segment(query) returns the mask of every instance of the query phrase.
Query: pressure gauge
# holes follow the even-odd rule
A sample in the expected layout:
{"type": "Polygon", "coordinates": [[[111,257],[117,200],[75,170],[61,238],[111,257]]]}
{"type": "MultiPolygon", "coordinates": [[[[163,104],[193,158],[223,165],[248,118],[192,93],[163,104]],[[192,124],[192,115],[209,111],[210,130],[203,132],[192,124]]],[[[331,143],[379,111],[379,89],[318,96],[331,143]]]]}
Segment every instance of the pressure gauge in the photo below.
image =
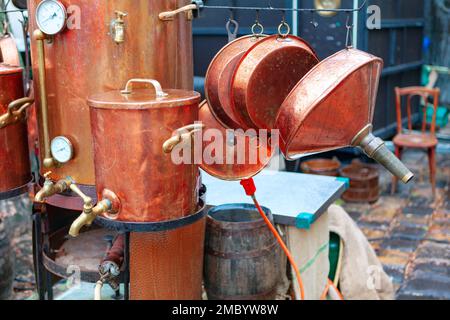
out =
{"type": "Polygon", "coordinates": [[[61,2],[54,0],[44,0],[40,2],[36,9],[36,21],[39,28],[42,32],[48,35],[54,35],[62,31],[66,27],[67,13],[66,9],[61,2]]]}
{"type": "Polygon", "coordinates": [[[69,139],[63,136],[59,136],[59,137],[54,138],[51,143],[51,152],[54,159],[58,162],[63,164],[69,162],[73,157],[73,148],[72,144],[69,139]]]}

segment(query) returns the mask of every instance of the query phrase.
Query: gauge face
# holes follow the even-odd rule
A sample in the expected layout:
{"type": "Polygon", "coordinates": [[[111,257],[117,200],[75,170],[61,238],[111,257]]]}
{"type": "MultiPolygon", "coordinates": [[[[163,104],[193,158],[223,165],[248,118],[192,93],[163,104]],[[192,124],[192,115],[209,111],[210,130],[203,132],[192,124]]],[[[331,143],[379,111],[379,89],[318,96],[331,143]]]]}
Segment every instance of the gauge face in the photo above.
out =
{"type": "Polygon", "coordinates": [[[58,1],[52,0],[44,0],[40,2],[36,10],[36,21],[39,28],[42,32],[48,35],[54,35],[58,33],[63,30],[66,24],[67,17],[67,13],[65,8],[63,4],[58,1]]]}
{"type": "Polygon", "coordinates": [[[60,163],[66,163],[72,159],[73,155],[73,147],[70,141],[66,137],[60,136],[55,138],[54,138],[51,143],[51,152],[54,159],[60,163]]]}

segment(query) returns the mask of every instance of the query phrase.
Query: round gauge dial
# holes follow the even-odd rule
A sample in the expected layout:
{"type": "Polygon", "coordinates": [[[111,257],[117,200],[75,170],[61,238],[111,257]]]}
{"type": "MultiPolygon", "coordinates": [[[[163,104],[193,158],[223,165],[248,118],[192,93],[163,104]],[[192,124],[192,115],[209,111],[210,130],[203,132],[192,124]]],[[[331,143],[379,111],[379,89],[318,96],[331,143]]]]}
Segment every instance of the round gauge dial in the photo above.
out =
{"type": "Polygon", "coordinates": [[[72,144],[68,138],[61,136],[58,137],[54,138],[51,143],[51,152],[53,157],[57,162],[62,163],[66,163],[72,159],[73,157],[73,148],[72,144]]]}
{"type": "Polygon", "coordinates": [[[42,32],[48,35],[54,35],[58,33],[64,29],[66,25],[67,15],[66,9],[63,4],[58,1],[54,0],[42,0],[36,9],[36,21],[39,28],[42,32]]]}

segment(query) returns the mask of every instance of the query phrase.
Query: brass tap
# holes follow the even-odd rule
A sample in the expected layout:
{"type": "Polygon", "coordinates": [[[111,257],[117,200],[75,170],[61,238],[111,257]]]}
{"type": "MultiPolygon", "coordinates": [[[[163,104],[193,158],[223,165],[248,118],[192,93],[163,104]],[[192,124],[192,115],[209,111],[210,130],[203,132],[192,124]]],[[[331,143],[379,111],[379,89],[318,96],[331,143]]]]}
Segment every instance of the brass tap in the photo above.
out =
{"type": "Polygon", "coordinates": [[[69,190],[70,187],[73,181],[69,178],[62,179],[55,183],[50,179],[51,172],[46,172],[48,173],[44,174],[45,180],[43,187],[36,195],[34,201],[38,203],[42,203],[46,200],[45,199],[59,193],[69,190]]]}
{"type": "Polygon", "coordinates": [[[124,43],[125,39],[125,23],[124,19],[127,15],[127,13],[120,11],[115,11],[116,17],[116,19],[112,21],[111,29],[113,37],[114,42],[118,44],[124,43]]]}
{"type": "Polygon", "coordinates": [[[93,222],[97,216],[107,212],[112,208],[112,204],[110,200],[106,199],[101,201],[95,206],[91,204],[85,204],[84,207],[83,212],[72,224],[69,231],[69,235],[73,237],[77,237],[80,231],[83,226],[90,226],[93,222]]]}
{"type": "Polygon", "coordinates": [[[86,195],[73,183],[70,185],[70,189],[77,194],[83,199],[83,212],[72,224],[69,231],[69,235],[73,237],[78,237],[79,233],[83,226],[90,226],[96,218],[98,216],[107,213],[112,214],[116,214],[120,208],[120,204],[119,200],[115,194],[110,191],[105,189],[103,193],[104,198],[94,206],[93,199],[86,195]]]}

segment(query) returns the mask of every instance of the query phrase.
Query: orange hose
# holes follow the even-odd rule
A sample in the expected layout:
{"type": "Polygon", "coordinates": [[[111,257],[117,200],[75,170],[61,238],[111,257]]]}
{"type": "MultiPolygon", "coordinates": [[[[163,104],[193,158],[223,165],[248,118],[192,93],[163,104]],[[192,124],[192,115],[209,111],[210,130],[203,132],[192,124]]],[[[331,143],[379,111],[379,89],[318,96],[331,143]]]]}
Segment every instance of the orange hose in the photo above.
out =
{"type": "Polygon", "coordinates": [[[333,288],[339,297],[340,300],[344,300],[344,298],[342,294],[338,288],[336,287],[332,281],[328,279],[328,287],[329,287],[333,288]]]}
{"type": "Polygon", "coordinates": [[[328,281],[325,289],[320,298],[320,300],[325,300],[329,291],[330,285],[328,281]]]}
{"type": "Polygon", "coordinates": [[[304,287],[300,272],[289,250],[281,237],[269,219],[266,215],[256,199],[255,195],[250,196],[252,197],[254,203],[260,214],[269,228],[276,238],[287,257],[296,274],[297,279],[300,290],[301,301],[305,299],[304,287]]]}

